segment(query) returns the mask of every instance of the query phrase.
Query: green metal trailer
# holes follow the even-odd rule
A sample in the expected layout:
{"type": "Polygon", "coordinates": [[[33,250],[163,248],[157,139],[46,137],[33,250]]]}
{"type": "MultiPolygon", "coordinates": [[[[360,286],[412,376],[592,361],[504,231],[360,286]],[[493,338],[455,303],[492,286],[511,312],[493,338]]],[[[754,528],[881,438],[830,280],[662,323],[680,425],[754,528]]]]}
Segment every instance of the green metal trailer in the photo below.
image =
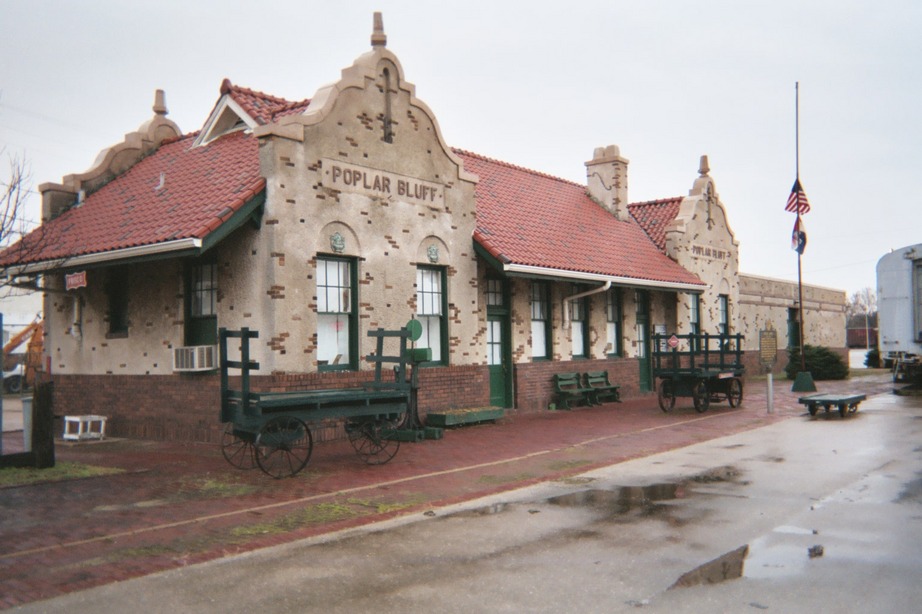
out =
{"type": "Polygon", "coordinates": [[[660,408],[666,413],[672,410],[678,397],[691,397],[695,408],[699,412],[707,411],[711,402],[727,401],[732,408],[741,404],[743,397],[743,384],[742,380],[745,370],[742,360],[742,335],[711,335],[707,333],[699,335],[689,334],[653,335],[653,374],[657,381],[657,391],[660,408]]]}
{"type": "Polygon", "coordinates": [[[418,340],[421,329],[418,322],[411,320],[406,327],[396,330],[372,329],[367,335],[376,339],[376,350],[365,359],[373,365],[373,379],[356,388],[293,390],[254,390],[250,372],[259,369],[259,364],[250,358],[250,340],[259,337],[258,331],[245,328],[233,331],[222,328],[219,333],[221,384],[221,421],[226,424],[221,446],[223,455],[231,465],[243,469],[257,466],[273,478],[292,477],[306,466],[312,454],[313,438],[309,425],[334,419],[343,419],[346,433],[358,456],[368,464],[382,464],[391,460],[400,447],[402,429],[417,427],[416,405],[418,381],[414,365],[427,359],[429,350],[411,349],[408,342],[418,340]],[[239,361],[228,358],[229,339],[239,340],[239,361]],[[386,342],[398,348],[396,352],[385,354],[386,342]],[[230,377],[230,369],[239,370],[239,376],[230,377]]]}

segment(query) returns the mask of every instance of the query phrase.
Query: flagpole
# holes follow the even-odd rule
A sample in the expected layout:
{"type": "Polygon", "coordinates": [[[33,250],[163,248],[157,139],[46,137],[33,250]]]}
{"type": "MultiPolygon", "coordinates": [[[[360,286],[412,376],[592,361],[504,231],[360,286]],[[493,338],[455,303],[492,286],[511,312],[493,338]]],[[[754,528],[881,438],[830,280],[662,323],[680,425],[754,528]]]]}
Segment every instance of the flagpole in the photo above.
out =
{"type": "MultiPolygon", "coordinates": [[[[806,372],[804,345],[804,311],[802,277],[802,251],[798,249],[798,279],[799,331],[801,366],[801,372],[806,372]]],[[[795,151],[796,179],[799,183],[799,82],[795,82],[795,151]]],[[[800,209],[798,206],[797,213],[797,222],[799,228],[800,226],[800,209]]]]}

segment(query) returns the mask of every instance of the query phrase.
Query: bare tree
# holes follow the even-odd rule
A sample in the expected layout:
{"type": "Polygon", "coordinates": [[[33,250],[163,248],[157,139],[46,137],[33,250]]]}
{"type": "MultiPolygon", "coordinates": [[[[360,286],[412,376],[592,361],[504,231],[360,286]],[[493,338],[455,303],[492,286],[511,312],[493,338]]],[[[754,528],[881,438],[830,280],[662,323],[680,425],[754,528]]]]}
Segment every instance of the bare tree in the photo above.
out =
{"type": "Polygon", "coordinates": [[[856,316],[869,316],[877,313],[877,295],[871,287],[866,287],[855,292],[849,297],[846,308],[846,313],[849,318],[856,316]]]}
{"type": "Polygon", "coordinates": [[[32,187],[31,169],[26,161],[18,156],[8,155],[9,171],[8,176],[2,184],[2,189],[0,204],[0,245],[5,246],[11,245],[23,237],[31,229],[25,214],[26,202],[32,187]]]}

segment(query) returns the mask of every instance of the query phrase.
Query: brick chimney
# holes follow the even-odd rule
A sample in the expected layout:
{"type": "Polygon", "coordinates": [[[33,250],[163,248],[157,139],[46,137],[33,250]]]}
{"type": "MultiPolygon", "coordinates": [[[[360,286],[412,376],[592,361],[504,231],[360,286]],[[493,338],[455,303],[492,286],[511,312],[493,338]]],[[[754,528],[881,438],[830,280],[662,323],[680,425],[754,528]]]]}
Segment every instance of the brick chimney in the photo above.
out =
{"type": "Polygon", "coordinates": [[[628,192],[627,173],[628,160],[620,156],[619,148],[615,145],[596,148],[591,161],[585,163],[587,168],[587,186],[590,197],[597,201],[609,211],[618,219],[627,219],[628,192]]]}

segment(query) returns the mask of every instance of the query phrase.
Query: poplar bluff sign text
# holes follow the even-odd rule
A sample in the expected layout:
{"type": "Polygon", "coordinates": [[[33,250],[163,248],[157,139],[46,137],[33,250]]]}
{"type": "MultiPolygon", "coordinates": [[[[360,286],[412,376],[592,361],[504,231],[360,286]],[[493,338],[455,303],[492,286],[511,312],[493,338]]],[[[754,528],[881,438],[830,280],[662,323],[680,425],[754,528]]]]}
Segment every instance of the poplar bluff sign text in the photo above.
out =
{"type": "Polygon", "coordinates": [[[353,165],[330,159],[323,159],[324,174],[324,186],[347,192],[353,192],[378,197],[389,197],[414,202],[443,205],[444,201],[443,185],[384,171],[353,165]]]}

